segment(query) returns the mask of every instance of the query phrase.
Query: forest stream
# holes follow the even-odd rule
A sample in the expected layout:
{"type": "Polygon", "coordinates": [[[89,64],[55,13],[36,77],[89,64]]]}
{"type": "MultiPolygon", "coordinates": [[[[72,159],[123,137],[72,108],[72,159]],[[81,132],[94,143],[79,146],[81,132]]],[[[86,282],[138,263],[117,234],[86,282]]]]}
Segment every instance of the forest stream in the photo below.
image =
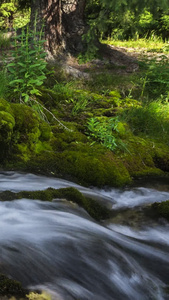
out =
{"type": "MultiPolygon", "coordinates": [[[[17,200],[0,202],[0,272],[21,282],[23,286],[32,289],[45,290],[51,294],[52,299],[63,300],[161,300],[169,300],[169,224],[163,220],[156,222],[151,221],[136,227],[128,225],[122,222],[116,223],[110,220],[106,220],[99,223],[93,220],[84,209],[75,204],[64,199],[55,199],[51,202],[38,200],[23,199],[17,200]]],[[[30,174],[11,172],[0,172],[0,191],[9,190],[15,192],[24,191],[43,190],[49,187],[60,188],[72,186],[78,189],[84,194],[101,201],[101,199],[114,210],[127,208],[132,209],[152,203],[169,199],[169,184],[136,186],[119,189],[112,189],[104,190],[93,188],[86,188],[65,180],[30,174]]]]}

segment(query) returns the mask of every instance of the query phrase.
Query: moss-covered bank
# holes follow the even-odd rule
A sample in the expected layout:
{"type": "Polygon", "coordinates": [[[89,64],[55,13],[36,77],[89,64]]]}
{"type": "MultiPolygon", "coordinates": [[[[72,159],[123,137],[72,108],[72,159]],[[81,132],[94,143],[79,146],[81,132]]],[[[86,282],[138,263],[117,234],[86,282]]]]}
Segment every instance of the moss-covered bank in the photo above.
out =
{"type": "MultiPolygon", "coordinates": [[[[169,170],[169,148],[167,145],[151,140],[147,137],[143,138],[134,135],[126,123],[118,122],[118,128],[112,133],[121,143],[119,147],[113,152],[86,135],[86,124],[89,114],[93,116],[101,113],[101,108],[104,115],[104,109],[111,108],[114,114],[117,113],[117,93],[108,96],[108,101],[103,97],[97,98],[97,103],[93,94],[90,94],[91,99],[91,105],[84,112],[72,117],[71,113],[72,107],[70,104],[64,111],[63,106],[59,113],[63,123],[70,130],[67,130],[54,120],[52,120],[50,125],[46,122],[42,120],[39,116],[32,108],[22,104],[9,103],[3,99],[0,99],[0,160],[1,168],[6,169],[14,169],[28,171],[70,179],[84,185],[103,186],[122,186],[131,182],[133,178],[140,176],[150,175],[158,175],[169,170]]],[[[56,107],[51,110],[57,116],[58,114],[57,105],[61,106],[62,100],[58,105],[58,98],[51,94],[56,107]]],[[[123,102],[124,106],[128,105],[127,100],[120,99],[119,104],[123,102]]],[[[134,100],[133,105],[136,105],[134,100]]],[[[110,118],[106,116],[103,118],[110,118]]]]}

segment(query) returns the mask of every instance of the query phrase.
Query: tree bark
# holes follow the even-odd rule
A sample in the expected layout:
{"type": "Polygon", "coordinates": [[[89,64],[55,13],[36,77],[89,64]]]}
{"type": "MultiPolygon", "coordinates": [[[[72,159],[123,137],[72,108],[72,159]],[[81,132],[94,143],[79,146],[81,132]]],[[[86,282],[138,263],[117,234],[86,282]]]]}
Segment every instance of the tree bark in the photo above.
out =
{"type": "Polygon", "coordinates": [[[82,36],[85,31],[84,13],[85,5],[85,0],[31,0],[31,24],[34,24],[35,16],[37,14],[36,20],[36,24],[37,30],[41,29],[44,22],[44,31],[46,43],[45,46],[46,50],[50,52],[54,56],[58,50],[65,50],[73,54],[80,52],[83,48],[82,43],[82,36]]]}

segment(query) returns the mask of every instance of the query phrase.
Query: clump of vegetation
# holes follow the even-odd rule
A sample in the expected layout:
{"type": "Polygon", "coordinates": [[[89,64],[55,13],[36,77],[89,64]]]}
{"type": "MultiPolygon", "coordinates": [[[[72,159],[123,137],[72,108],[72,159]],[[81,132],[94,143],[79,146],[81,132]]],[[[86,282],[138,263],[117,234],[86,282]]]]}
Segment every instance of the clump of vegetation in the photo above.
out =
{"type": "Polygon", "coordinates": [[[95,141],[98,141],[102,144],[107,148],[113,151],[117,148],[122,146],[122,141],[118,138],[116,133],[118,133],[118,127],[119,119],[116,117],[112,118],[100,118],[102,119],[96,118],[92,118],[88,120],[87,127],[89,134],[95,141]]]}
{"type": "Polygon", "coordinates": [[[169,200],[159,203],[156,203],[152,204],[152,208],[154,212],[156,215],[156,216],[165,218],[166,219],[169,221],[169,200]]]}
{"type": "Polygon", "coordinates": [[[5,50],[9,49],[9,48],[11,44],[10,36],[9,38],[8,35],[7,36],[4,32],[0,32],[0,49],[5,50]]]}
{"type": "Polygon", "coordinates": [[[3,71],[0,71],[0,98],[7,98],[9,94],[10,90],[9,83],[9,78],[7,72],[5,70],[1,70],[3,71]]]}
{"type": "Polygon", "coordinates": [[[165,143],[168,144],[169,126],[169,120],[168,116],[169,112],[169,105],[168,103],[162,104],[160,100],[156,102],[152,102],[146,105],[144,105],[140,107],[134,107],[130,109],[123,111],[122,115],[125,120],[130,126],[130,127],[134,134],[139,135],[143,137],[146,136],[152,139],[160,141],[165,143]]]}
{"type": "Polygon", "coordinates": [[[7,278],[5,275],[1,274],[0,275],[0,296],[5,296],[12,297],[14,296],[18,298],[25,298],[26,295],[28,291],[22,288],[22,287],[21,283],[15,280],[7,278]]]}
{"type": "Polygon", "coordinates": [[[145,100],[150,102],[159,99],[163,100],[163,102],[167,102],[169,97],[169,68],[169,64],[168,59],[165,55],[161,55],[160,58],[157,58],[146,61],[145,68],[142,69],[145,71],[145,75],[142,77],[143,85],[143,89],[141,95],[142,96],[144,96],[145,100]]]}
{"type": "Polygon", "coordinates": [[[26,294],[27,299],[32,300],[51,300],[51,296],[49,295],[45,292],[44,292],[40,294],[39,294],[35,292],[33,292],[29,293],[27,296],[26,294]]]}

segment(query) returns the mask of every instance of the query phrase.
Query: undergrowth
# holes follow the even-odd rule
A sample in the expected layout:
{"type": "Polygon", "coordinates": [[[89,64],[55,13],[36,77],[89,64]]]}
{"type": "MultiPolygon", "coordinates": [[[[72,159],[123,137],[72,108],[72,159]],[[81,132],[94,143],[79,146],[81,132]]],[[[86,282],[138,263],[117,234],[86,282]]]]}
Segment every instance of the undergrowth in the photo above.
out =
{"type": "Polygon", "coordinates": [[[132,107],[134,108],[128,110],[124,110],[121,115],[122,118],[129,124],[132,131],[135,135],[146,136],[155,140],[162,141],[167,144],[169,144],[168,138],[169,134],[169,118],[168,120],[169,112],[169,103],[163,104],[162,105],[161,101],[155,101],[157,102],[152,102],[148,104],[144,105],[140,107],[132,107]]]}

